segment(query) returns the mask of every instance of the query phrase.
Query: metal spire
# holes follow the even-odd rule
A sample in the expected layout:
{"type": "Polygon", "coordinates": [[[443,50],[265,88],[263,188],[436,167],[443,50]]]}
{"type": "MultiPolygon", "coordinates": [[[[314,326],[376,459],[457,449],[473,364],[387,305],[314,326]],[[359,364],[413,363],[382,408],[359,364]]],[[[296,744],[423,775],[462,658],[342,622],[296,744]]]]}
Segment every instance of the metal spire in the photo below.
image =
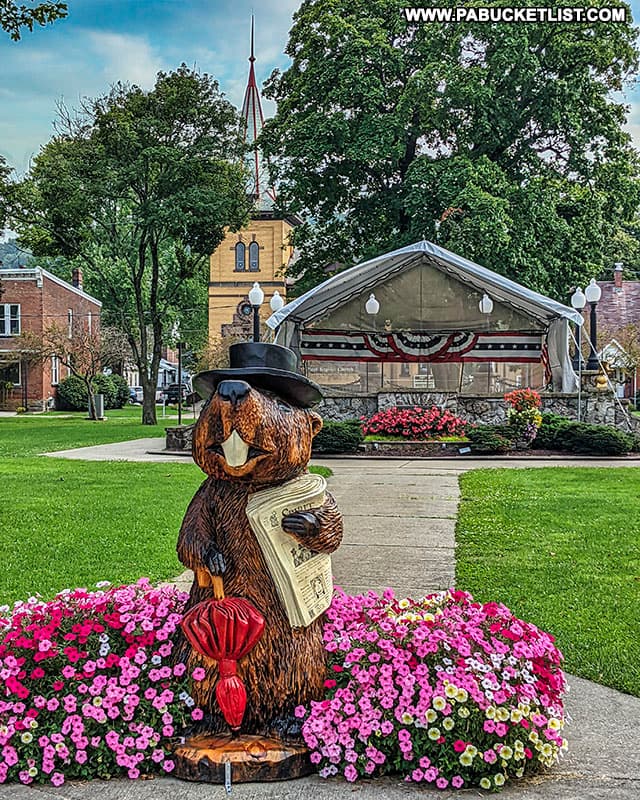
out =
{"type": "Polygon", "coordinates": [[[251,16],[251,23],[250,66],[247,86],[245,92],[241,115],[245,141],[249,148],[247,156],[247,163],[251,173],[250,193],[255,197],[258,210],[267,211],[272,209],[276,198],[274,190],[269,186],[268,173],[262,157],[262,153],[256,143],[261,132],[264,122],[260,96],[256,81],[254,65],[255,61],[254,38],[254,15],[251,16]]]}

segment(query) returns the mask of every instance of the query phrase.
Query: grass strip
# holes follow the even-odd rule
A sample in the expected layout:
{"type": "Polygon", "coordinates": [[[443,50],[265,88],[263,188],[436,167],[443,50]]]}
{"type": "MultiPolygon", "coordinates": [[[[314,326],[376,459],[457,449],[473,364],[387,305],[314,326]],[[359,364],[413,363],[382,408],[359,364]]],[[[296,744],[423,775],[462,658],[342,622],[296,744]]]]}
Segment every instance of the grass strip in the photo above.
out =
{"type": "Polygon", "coordinates": [[[558,468],[478,470],[461,475],[461,502],[456,531],[457,548],[456,585],[471,592],[479,601],[498,600],[509,606],[516,614],[555,635],[568,671],[640,697],[640,639],[638,625],[640,614],[640,496],[637,490],[640,480],[639,468],[558,468]]]}

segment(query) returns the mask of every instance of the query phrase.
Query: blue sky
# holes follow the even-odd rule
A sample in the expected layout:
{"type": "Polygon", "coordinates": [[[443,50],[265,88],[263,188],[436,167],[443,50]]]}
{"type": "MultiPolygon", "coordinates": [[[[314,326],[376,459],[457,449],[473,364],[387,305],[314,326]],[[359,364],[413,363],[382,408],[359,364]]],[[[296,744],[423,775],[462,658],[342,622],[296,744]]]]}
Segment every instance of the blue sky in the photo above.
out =
{"type": "MultiPolygon", "coordinates": [[[[0,36],[0,152],[20,175],[28,168],[29,160],[51,136],[57,101],[62,99],[68,107],[77,106],[80,98],[101,95],[117,80],[129,81],[150,89],[158,69],[174,69],[183,61],[215,76],[231,101],[240,106],[247,77],[250,17],[253,10],[256,15],[256,71],[259,84],[277,67],[286,68],[288,61],[283,54],[293,14],[300,0],[266,0],[254,5],[251,0],[228,2],[197,0],[68,0],[70,15],[52,26],[29,33],[18,43],[11,42],[7,36],[0,36]]],[[[634,87],[625,98],[631,107],[628,127],[640,148],[640,88],[634,87]]],[[[634,20],[640,20],[640,0],[632,2],[634,20]]],[[[273,113],[273,106],[265,102],[264,109],[267,116],[273,113]]]]}
{"type": "MultiPolygon", "coordinates": [[[[222,2],[199,0],[67,0],[70,13],[68,18],[46,28],[39,28],[16,43],[0,35],[0,152],[20,174],[28,168],[29,160],[52,135],[57,102],[62,99],[70,107],[77,106],[80,98],[103,95],[116,80],[132,81],[145,88],[152,88],[157,70],[175,68],[183,61],[215,76],[228,98],[237,105],[241,104],[247,77],[251,12],[256,14],[256,76],[260,86],[275,67],[286,67],[288,60],[283,54],[293,14],[300,0],[274,0],[222,2]]],[[[265,102],[264,110],[267,117],[273,113],[273,106],[265,102]]]]}

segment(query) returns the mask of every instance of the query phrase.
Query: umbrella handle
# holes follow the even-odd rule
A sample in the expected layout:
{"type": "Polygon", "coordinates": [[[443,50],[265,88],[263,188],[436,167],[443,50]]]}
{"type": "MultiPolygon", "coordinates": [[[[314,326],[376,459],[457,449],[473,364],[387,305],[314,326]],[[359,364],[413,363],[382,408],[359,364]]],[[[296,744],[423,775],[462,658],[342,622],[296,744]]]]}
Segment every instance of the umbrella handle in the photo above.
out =
{"type": "Polygon", "coordinates": [[[213,590],[213,595],[215,599],[222,599],[225,597],[223,581],[221,576],[217,575],[211,575],[211,582],[213,590]]]}
{"type": "Polygon", "coordinates": [[[205,569],[201,568],[195,570],[195,575],[198,586],[203,587],[211,586],[213,590],[213,598],[219,600],[225,597],[223,580],[221,576],[217,575],[213,575],[205,569]]]}

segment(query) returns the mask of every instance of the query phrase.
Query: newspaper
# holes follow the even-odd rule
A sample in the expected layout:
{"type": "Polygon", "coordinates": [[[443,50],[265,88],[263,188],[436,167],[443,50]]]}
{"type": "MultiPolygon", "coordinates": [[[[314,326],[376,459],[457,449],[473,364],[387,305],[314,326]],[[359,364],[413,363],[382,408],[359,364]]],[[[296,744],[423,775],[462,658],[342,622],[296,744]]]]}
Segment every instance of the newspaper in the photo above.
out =
{"type": "Polygon", "coordinates": [[[281,521],[285,515],[321,506],[325,501],[326,481],[321,475],[305,474],[282,485],[255,492],[250,496],[246,511],[248,519],[263,553],[280,598],[292,627],[307,626],[327,609],[331,602],[333,587],[330,555],[316,553],[302,545],[293,537],[282,530],[281,521]]]}

